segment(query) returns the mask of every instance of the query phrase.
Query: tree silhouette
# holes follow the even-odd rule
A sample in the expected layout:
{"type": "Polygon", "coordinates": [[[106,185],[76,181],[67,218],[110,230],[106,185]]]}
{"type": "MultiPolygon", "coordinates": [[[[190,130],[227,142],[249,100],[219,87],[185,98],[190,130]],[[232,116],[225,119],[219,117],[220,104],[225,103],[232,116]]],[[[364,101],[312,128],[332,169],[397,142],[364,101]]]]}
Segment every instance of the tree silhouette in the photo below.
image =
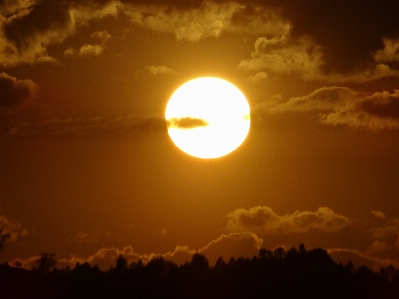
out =
{"type": "Polygon", "coordinates": [[[57,262],[54,257],[55,257],[55,254],[43,253],[40,258],[36,261],[37,265],[37,269],[42,272],[47,273],[53,270],[57,262]]]}
{"type": "Polygon", "coordinates": [[[209,267],[209,262],[205,256],[198,253],[195,253],[192,257],[192,259],[190,265],[190,266],[193,270],[201,272],[205,272],[209,267]]]}
{"type": "Polygon", "coordinates": [[[116,263],[116,269],[121,270],[125,269],[126,271],[128,268],[128,263],[126,259],[124,258],[122,254],[117,258],[116,263]]]}
{"type": "Polygon", "coordinates": [[[200,299],[215,299],[226,298],[233,299],[288,298],[298,298],[349,299],[353,298],[372,299],[399,299],[399,270],[390,265],[376,272],[364,266],[357,268],[350,262],[346,265],[338,264],[328,255],[327,251],[320,248],[306,250],[302,244],[298,249],[294,247],[286,251],[280,247],[273,251],[261,249],[258,257],[249,258],[245,257],[231,258],[227,263],[220,257],[214,266],[210,267],[207,258],[200,254],[194,254],[191,261],[179,266],[159,256],[145,264],[141,261],[133,262],[129,265],[123,256],[119,256],[115,266],[106,271],[101,271],[98,266],[91,267],[88,263],[78,264],[72,269],[57,269],[54,254],[44,253],[37,261],[38,269],[31,271],[10,266],[8,264],[0,265],[0,299],[29,298],[58,298],[65,299],[102,298],[106,299],[143,298],[150,299],[155,298],[178,299],[183,298],[200,299]]]}

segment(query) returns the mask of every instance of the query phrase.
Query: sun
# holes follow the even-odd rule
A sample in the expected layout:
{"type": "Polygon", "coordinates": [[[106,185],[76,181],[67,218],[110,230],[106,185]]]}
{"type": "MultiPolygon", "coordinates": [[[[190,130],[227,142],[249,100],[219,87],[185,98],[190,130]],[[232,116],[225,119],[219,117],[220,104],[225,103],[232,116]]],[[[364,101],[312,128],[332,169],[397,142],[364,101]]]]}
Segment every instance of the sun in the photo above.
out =
{"type": "Polygon", "coordinates": [[[240,146],[245,139],[250,129],[250,107],[244,95],[237,87],[225,80],[213,77],[200,77],[187,82],[178,88],[170,98],[165,111],[165,118],[167,122],[169,135],[176,146],[186,153],[192,156],[206,159],[222,157],[230,153],[240,146]]]}

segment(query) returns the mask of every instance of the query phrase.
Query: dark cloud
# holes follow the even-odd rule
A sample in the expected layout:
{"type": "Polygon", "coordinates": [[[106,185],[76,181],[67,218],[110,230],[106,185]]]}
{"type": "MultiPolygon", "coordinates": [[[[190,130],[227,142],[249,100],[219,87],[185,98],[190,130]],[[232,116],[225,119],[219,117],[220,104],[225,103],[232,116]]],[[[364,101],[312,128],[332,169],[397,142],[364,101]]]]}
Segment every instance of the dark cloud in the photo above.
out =
{"type": "Polygon", "coordinates": [[[0,4],[0,15],[7,16],[14,14],[19,11],[19,10],[28,8],[32,6],[34,2],[33,0],[29,1],[30,0],[3,0],[0,4]]]}
{"type": "Polygon", "coordinates": [[[375,115],[386,118],[388,117],[392,118],[399,119],[399,90],[395,90],[393,94],[386,91],[380,93],[376,93],[369,97],[363,102],[361,104],[359,108],[365,111],[370,114],[375,115]]]}
{"type": "Polygon", "coordinates": [[[5,73],[0,73],[0,108],[5,107],[12,107],[32,98],[36,95],[37,89],[37,85],[33,81],[29,80],[18,80],[17,78],[10,76],[5,73]]]}
{"type": "Polygon", "coordinates": [[[169,128],[190,129],[198,127],[204,127],[209,125],[209,124],[206,120],[198,118],[186,117],[182,117],[184,118],[171,118],[167,120],[167,124],[168,128],[169,128]]]}
{"type": "Polygon", "coordinates": [[[29,42],[30,43],[33,36],[39,35],[62,28],[68,27],[71,22],[73,21],[69,13],[68,6],[65,1],[43,1],[33,6],[28,14],[21,15],[10,18],[4,27],[4,32],[7,39],[15,43],[19,49],[28,47],[29,42]]]}
{"type": "Polygon", "coordinates": [[[320,1],[306,0],[302,1],[290,0],[277,1],[273,0],[267,3],[264,1],[257,2],[279,9],[281,15],[292,21],[292,34],[297,37],[304,35],[311,36],[315,41],[319,45],[323,48],[324,59],[327,63],[325,66],[326,70],[342,71],[344,72],[349,71],[366,66],[374,60],[370,54],[383,47],[383,37],[389,37],[399,34],[399,24],[397,21],[397,13],[399,10],[399,2],[387,0],[377,1],[345,0],[332,0],[320,1]]]}
{"type": "Polygon", "coordinates": [[[381,224],[375,227],[371,228],[369,232],[373,235],[371,236],[376,240],[389,242],[392,245],[398,240],[399,236],[399,219],[394,218],[385,217],[380,219],[383,220],[381,224]]]}
{"type": "MultiPolygon", "coordinates": [[[[64,42],[66,38],[71,36],[76,32],[76,28],[87,25],[89,21],[117,15],[117,7],[120,2],[112,1],[52,1],[46,0],[26,3],[12,6],[8,4],[8,11],[15,11],[12,15],[0,17],[0,24],[1,28],[0,37],[0,65],[7,67],[11,67],[22,63],[51,62],[58,60],[47,53],[48,46],[51,45],[64,42]]],[[[106,33],[93,35],[94,40],[100,40],[102,45],[83,48],[83,55],[88,53],[97,55],[102,52],[105,43],[110,37],[106,33]]]]}

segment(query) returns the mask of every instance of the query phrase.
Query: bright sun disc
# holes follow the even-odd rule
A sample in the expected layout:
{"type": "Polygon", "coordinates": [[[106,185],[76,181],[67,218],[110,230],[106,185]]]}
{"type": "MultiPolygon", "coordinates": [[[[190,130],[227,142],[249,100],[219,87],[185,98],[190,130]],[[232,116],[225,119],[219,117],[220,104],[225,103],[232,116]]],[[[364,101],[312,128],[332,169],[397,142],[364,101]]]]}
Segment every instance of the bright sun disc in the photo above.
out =
{"type": "Polygon", "coordinates": [[[187,82],[178,88],[171,97],[166,107],[165,116],[168,126],[168,133],[173,142],[183,151],[190,155],[200,158],[216,158],[224,156],[235,150],[245,139],[249,131],[250,125],[250,110],[248,102],[242,92],[232,84],[222,79],[211,77],[202,77],[187,82]]]}

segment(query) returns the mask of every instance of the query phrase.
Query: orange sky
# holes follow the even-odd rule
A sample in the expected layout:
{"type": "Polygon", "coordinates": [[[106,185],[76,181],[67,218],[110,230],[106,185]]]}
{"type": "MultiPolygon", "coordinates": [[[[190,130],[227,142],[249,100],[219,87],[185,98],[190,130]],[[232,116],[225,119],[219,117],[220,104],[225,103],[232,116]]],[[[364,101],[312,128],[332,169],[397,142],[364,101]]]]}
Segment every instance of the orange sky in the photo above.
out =
{"type": "Polygon", "coordinates": [[[11,236],[0,255],[0,262],[20,260],[29,268],[36,256],[44,252],[54,253],[63,266],[86,260],[106,268],[122,253],[130,261],[140,259],[147,260],[159,253],[179,263],[189,259],[195,251],[203,252],[213,265],[218,256],[255,256],[260,248],[291,247],[304,243],[307,248],[323,247],[337,260],[366,264],[376,269],[391,263],[399,267],[399,209],[397,204],[399,191],[399,26],[395,16],[399,5],[396,1],[220,1],[103,1],[5,0],[0,6],[0,227],[11,236]],[[251,130],[243,145],[228,156],[212,160],[192,158],[178,150],[168,136],[163,114],[169,97],[183,83],[198,76],[217,76],[232,82],[246,95],[251,107],[251,130]]]}

